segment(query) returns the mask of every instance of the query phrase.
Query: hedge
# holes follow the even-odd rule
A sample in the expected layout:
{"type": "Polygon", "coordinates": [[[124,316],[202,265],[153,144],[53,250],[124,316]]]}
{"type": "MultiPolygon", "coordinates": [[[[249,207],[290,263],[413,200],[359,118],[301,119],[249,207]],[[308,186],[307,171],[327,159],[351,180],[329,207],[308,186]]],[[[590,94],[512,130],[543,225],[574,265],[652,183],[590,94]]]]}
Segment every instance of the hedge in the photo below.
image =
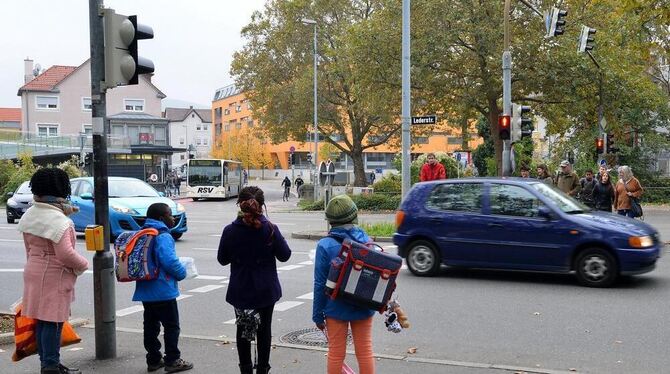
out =
{"type": "MultiPolygon", "coordinates": [[[[373,193],[375,194],[359,195],[350,196],[357,206],[359,210],[376,211],[394,211],[399,207],[401,200],[401,195],[390,195],[373,193]]],[[[306,200],[301,200],[297,205],[306,211],[315,211],[324,210],[324,200],[313,202],[306,200]]]]}

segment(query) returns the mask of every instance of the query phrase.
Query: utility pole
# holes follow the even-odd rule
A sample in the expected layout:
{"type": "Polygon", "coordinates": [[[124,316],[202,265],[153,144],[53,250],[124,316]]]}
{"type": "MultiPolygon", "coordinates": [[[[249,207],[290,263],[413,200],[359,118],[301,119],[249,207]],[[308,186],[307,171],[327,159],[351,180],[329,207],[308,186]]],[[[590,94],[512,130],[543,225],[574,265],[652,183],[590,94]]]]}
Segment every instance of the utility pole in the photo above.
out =
{"type": "MultiPolygon", "coordinates": [[[[313,74],[313,91],[314,98],[313,96],[314,128],[314,163],[315,179],[316,181],[317,173],[318,151],[319,134],[318,131],[318,110],[317,91],[318,87],[317,82],[318,53],[317,48],[317,25],[314,21],[314,34],[313,47],[314,51],[313,74]]],[[[316,182],[314,182],[314,200],[318,199],[318,186],[316,182]]],[[[325,204],[324,207],[325,210],[325,204]]]]}
{"type": "Polygon", "coordinates": [[[106,88],[104,84],[105,78],[104,25],[103,18],[103,0],[89,0],[90,43],[91,75],[92,124],[93,130],[93,161],[95,208],[95,224],[102,226],[104,234],[103,251],[97,251],[93,258],[94,298],[95,340],[96,359],[108,359],[116,357],[115,313],[115,291],[114,258],[110,250],[110,236],[108,190],[108,170],[107,137],[109,130],[109,123],[106,117],[106,88]]]}
{"type": "Polygon", "coordinates": [[[403,0],[402,3],[402,115],[402,166],[401,177],[402,183],[401,190],[403,199],[410,190],[411,185],[410,164],[411,160],[410,153],[411,142],[410,133],[411,104],[410,77],[410,63],[411,59],[410,40],[410,0],[403,0]]]}
{"type": "MultiPolygon", "coordinates": [[[[510,49],[510,21],[509,17],[511,5],[511,0],[505,0],[504,11],[504,50],[502,58],[503,78],[503,116],[511,116],[511,75],[512,59],[510,49]]],[[[511,159],[510,155],[511,149],[511,140],[503,140],[502,161],[502,176],[511,176],[511,159]]]]}

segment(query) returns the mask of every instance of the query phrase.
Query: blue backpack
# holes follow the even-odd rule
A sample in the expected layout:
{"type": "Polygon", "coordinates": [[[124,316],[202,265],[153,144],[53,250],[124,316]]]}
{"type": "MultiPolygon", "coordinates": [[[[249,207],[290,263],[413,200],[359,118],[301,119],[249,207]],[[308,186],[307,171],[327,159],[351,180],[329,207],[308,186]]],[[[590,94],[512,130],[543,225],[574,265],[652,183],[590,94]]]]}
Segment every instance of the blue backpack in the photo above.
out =
{"type": "Polygon", "coordinates": [[[155,238],[158,234],[158,230],[154,229],[144,229],[137,231],[126,231],[119,235],[115,242],[115,250],[116,258],[115,271],[118,282],[126,282],[148,280],[152,280],[157,278],[159,274],[159,269],[156,257],[155,248],[155,238]]]}

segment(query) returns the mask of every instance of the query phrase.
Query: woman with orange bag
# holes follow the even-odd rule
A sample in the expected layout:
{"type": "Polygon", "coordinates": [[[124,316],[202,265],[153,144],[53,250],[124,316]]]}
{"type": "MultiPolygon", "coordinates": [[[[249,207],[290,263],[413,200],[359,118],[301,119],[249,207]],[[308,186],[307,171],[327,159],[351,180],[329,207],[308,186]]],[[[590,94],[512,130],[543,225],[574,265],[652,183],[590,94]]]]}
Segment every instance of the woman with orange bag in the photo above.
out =
{"type": "Polygon", "coordinates": [[[67,217],[79,210],[67,200],[71,193],[71,187],[68,175],[63,170],[55,168],[41,168],[30,179],[30,186],[34,196],[34,204],[22,217],[17,229],[22,232],[27,255],[27,260],[24,270],[24,285],[22,314],[37,321],[36,330],[37,348],[41,364],[41,374],[81,373],[78,369],[68,368],[60,362],[60,346],[63,323],[69,319],[71,303],[74,299],[74,286],[78,275],[82,274],[88,267],[88,260],[76,252],[75,245],[76,241],[73,222],[67,217]]]}

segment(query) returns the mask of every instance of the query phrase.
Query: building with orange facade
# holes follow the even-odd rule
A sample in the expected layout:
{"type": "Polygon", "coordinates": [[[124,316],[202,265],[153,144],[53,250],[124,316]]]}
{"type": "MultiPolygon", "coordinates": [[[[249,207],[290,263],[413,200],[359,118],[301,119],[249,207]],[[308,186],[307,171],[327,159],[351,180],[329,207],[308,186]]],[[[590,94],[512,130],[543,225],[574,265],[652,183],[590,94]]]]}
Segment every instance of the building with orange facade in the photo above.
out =
{"type": "MultiPolygon", "coordinates": [[[[212,114],[213,122],[212,143],[215,147],[223,145],[222,154],[235,155],[235,142],[229,141],[229,137],[235,136],[241,133],[259,130],[259,125],[252,115],[251,105],[243,93],[238,90],[233,84],[216,90],[212,104],[212,114]],[[226,148],[231,148],[229,153],[226,148]]],[[[412,154],[413,158],[421,154],[431,152],[444,152],[451,153],[464,150],[462,137],[460,129],[442,124],[438,126],[427,136],[412,136],[412,154]]],[[[294,165],[296,169],[308,169],[312,166],[308,161],[308,157],[314,149],[308,132],[303,139],[282,142],[278,144],[263,143],[262,147],[269,151],[272,162],[268,165],[270,169],[290,169],[289,161],[291,149],[295,152],[294,165]]],[[[392,160],[400,150],[400,145],[387,143],[364,151],[365,171],[383,172],[389,169],[393,169],[392,160]]],[[[319,148],[319,162],[329,158],[334,161],[338,170],[353,170],[353,161],[344,154],[335,153],[329,154],[323,154],[324,141],[320,137],[319,148]]],[[[483,140],[477,136],[474,124],[470,128],[468,146],[470,150],[474,150],[483,140]]]]}

